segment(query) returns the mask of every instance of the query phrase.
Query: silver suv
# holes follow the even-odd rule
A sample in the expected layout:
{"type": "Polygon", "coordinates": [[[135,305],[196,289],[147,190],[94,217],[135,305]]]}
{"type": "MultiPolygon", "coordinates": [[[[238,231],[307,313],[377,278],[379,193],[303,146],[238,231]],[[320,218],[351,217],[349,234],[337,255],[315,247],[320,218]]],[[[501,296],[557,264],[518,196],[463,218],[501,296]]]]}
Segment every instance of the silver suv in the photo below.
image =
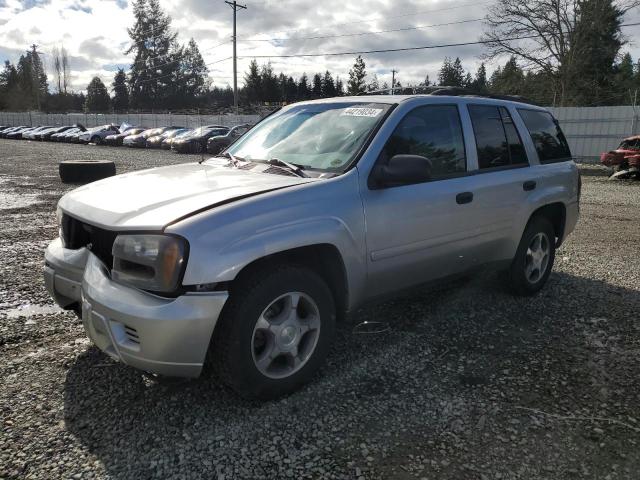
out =
{"type": "Polygon", "coordinates": [[[509,284],[516,294],[532,295],[543,287],[553,267],[555,251],[575,226],[579,215],[580,177],[560,128],[548,110],[525,103],[473,96],[412,95],[334,98],[290,105],[267,117],[219,156],[203,162],[164,167],[117,176],[84,186],[63,196],[58,205],[60,236],[46,249],[45,283],[59,305],[80,310],[85,331],[97,346],[113,358],[140,369],[163,375],[196,377],[209,363],[222,379],[245,397],[274,398],[299,388],[318,370],[330,348],[336,320],[365,302],[416,285],[490,264],[506,270],[509,284]]]}

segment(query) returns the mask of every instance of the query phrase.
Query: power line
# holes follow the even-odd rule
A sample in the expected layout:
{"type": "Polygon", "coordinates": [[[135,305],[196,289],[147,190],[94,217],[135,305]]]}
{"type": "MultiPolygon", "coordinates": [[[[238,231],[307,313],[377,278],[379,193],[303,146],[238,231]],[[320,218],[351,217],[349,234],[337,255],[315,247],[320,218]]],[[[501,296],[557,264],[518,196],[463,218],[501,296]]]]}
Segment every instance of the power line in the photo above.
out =
{"type": "Polygon", "coordinates": [[[483,21],[485,18],[478,18],[476,19],[471,19],[459,21],[436,24],[425,25],[392,29],[376,31],[328,35],[301,37],[269,38],[267,39],[251,39],[239,40],[243,42],[261,42],[282,41],[301,40],[322,39],[346,37],[351,37],[398,32],[416,30],[442,26],[448,26],[476,22],[483,21]]]}
{"type": "MultiPolygon", "coordinates": [[[[320,53],[298,54],[270,55],[259,55],[240,57],[240,59],[251,58],[305,58],[331,56],[357,55],[377,53],[385,53],[431,49],[486,44],[498,41],[513,41],[537,38],[541,35],[529,35],[525,36],[488,40],[481,40],[466,42],[410,47],[395,48],[391,49],[381,49],[357,51],[320,53]]],[[[640,25],[640,21],[639,23],[622,24],[621,27],[626,27],[640,25]]]]}
{"type": "MultiPolygon", "coordinates": [[[[168,77],[173,76],[175,72],[174,72],[167,74],[135,82],[133,86],[146,83],[168,77]]],[[[208,66],[226,61],[231,59],[234,57],[228,57],[221,59],[203,64],[206,66],[208,66]]]]}
{"type": "MultiPolygon", "coordinates": [[[[141,72],[152,69],[155,69],[178,62],[185,55],[181,55],[174,60],[161,64],[140,69],[136,71],[141,72]]],[[[224,42],[204,50],[200,53],[213,50],[223,45],[230,43],[228,40],[224,42]]],[[[171,54],[169,53],[151,57],[147,57],[143,60],[149,60],[157,58],[160,56],[166,56],[171,54]]],[[[131,71],[131,67],[130,69],[127,71],[131,71]]]]}
{"type": "MultiPolygon", "coordinates": [[[[356,24],[369,23],[381,20],[385,20],[385,21],[399,18],[403,18],[411,16],[417,16],[426,14],[452,10],[461,8],[486,5],[494,3],[493,1],[478,2],[464,4],[456,6],[435,9],[416,11],[399,15],[371,18],[349,22],[345,22],[325,25],[322,26],[323,29],[356,24]]],[[[253,34],[253,36],[260,35],[270,35],[278,33],[288,33],[299,32],[307,30],[318,30],[314,27],[305,27],[291,30],[283,30],[259,33],[253,34]]],[[[238,39],[247,40],[249,39],[240,37],[238,39]]]]}

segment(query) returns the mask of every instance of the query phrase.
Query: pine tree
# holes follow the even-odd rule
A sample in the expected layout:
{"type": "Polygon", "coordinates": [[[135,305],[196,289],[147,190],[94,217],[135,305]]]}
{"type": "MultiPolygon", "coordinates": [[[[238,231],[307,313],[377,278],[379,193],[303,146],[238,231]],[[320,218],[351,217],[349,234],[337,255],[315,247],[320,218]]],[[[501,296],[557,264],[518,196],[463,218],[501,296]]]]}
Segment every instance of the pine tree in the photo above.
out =
{"type": "Polygon", "coordinates": [[[136,108],[149,109],[167,106],[168,100],[175,95],[177,87],[176,82],[178,76],[180,48],[176,42],[177,34],[171,31],[170,27],[171,19],[161,8],[158,0],[134,0],[133,5],[135,24],[128,32],[132,42],[125,54],[134,53],[134,60],[131,66],[129,77],[130,93],[130,104],[136,108]]]}
{"type": "Polygon", "coordinates": [[[126,75],[123,69],[118,69],[114,77],[114,80],[112,84],[112,90],[114,94],[112,104],[114,111],[126,111],[129,106],[129,94],[126,82],[126,75]]]}
{"type": "Polygon", "coordinates": [[[34,45],[30,51],[20,57],[17,64],[18,84],[22,95],[18,102],[23,109],[33,109],[40,108],[48,93],[48,88],[47,77],[39,55],[34,45]]]}
{"type": "Polygon", "coordinates": [[[367,86],[367,91],[376,91],[380,89],[377,75],[374,73],[371,78],[371,80],[367,86]]]}
{"type": "Polygon", "coordinates": [[[525,93],[524,81],[525,79],[523,71],[517,63],[516,58],[512,56],[502,68],[498,68],[493,74],[491,78],[491,91],[494,93],[508,95],[524,95],[525,93]]]}
{"type": "Polygon", "coordinates": [[[570,104],[595,106],[607,103],[611,96],[615,96],[613,89],[615,61],[619,51],[623,43],[620,30],[624,13],[622,9],[612,0],[582,0],[578,5],[578,10],[571,54],[574,59],[571,65],[566,67],[564,72],[571,80],[568,84],[569,89],[566,99],[570,104]]]}
{"type": "Polygon", "coordinates": [[[347,93],[350,95],[357,95],[366,91],[366,85],[365,81],[366,75],[366,66],[364,61],[361,56],[358,56],[355,62],[353,68],[349,72],[349,80],[347,86],[347,93]]]}
{"type": "Polygon", "coordinates": [[[449,57],[445,57],[443,64],[438,75],[438,81],[440,86],[459,87],[464,87],[465,73],[460,60],[458,56],[453,63],[449,57]]]}
{"type": "Polygon", "coordinates": [[[281,91],[278,84],[278,79],[274,72],[270,63],[262,64],[260,71],[260,81],[261,91],[260,100],[264,102],[277,102],[281,97],[281,91]]]}
{"type": "Polygon", "coordinates": [[[243,93],[248,103],[251,104],[259,103],[261,100],[261,77],[258,65],[254,58],[249,65],[249,70],[244,77],[244,84],[243,93]]]}
{"type": "Polygon", "coordinates": [[[472,90],[478,93],[486,93],[488,88],[487,75],[485,64],[481,63],[477,71],[474,79],[471,86],[472,90]]]}
{"type": "Polygon", "coordinates": [[[336,96],[336,89],[334,81],[332,76],[328,69],[326,70],[323,78],[322,79],[322,96],[326,98],[330,98],[336,96]]]}
{"type": "Polygon", "coordinates": [[[335,84],[336,96],[343,96],[344,94],[344,86],[342,80],[338,77],[337,76],[335,84]]]}
{"type": "Polygon", "coordinates": [[[0,74],[0,109],[4,109],[17,110],[21,109],[20,101],[23,101],[23,93],[20,88],[18,72],[15,66],[8,60],[5,63],[5,68],[0,74]]]}
{"type": "Polygon", "coordinates": [[[106,87],[100,78],[96,76],[92,79],[87,88],[87,94],[85,104],[85,112],[97,112],[101,113],[110,111],[109,110],[111,100],[106,87]]]}
{"type": "Polygon", "coordinates": [[[208,91],[210,84],[208,76],[209,71],[203,59],[195,40],[191,38],[188,44],[182,51],[178,76],[178,103],[183,105],[194,106],[198,103],[198,99],[206,95],[208,91]]]}
{"type": "Polygon", "coordinates": [[[312,94],[313,98],[321,98],[322,96],[322,78],[320,74],[316,73],[313,78],[312,85],[312,94]]]}
{"type": "Polygon", "coordinates": [[[297,87],[298,94],[297,95],[298,100],[305,100],[310,98],[311,93],[308,80],[306,73],[303,73],[298,82],[297,87]]]}

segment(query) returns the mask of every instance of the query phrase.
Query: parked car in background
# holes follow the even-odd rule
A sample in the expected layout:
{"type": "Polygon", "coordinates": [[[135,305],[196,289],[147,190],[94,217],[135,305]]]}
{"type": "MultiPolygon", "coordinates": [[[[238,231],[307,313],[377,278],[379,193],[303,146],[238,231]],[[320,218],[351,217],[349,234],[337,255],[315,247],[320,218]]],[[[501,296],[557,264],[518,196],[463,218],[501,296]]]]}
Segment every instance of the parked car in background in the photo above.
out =
{"type": "Polygon", "coordinates": [[[238,125],[231,128],[226,134],[213,136],[207,140],[207,152],[213,154],[218,154],[247,132],[252,126],[251,124],[245,124],[243,125],[238,125]]]}
{"type": "Polygon", "coordinates": [[[179,133],[172,137],[163,139],[160,146],[163,150],[167,150],[171,149],[171,144],[172,146],[173,142],[181,138],[183,138],[189,135],[193,132],[193,129],[184,129],[186,130],[181,133],[179,133]]]}
{"type": "Polygon", "coordinates": [[[27,132],[23,132],[21,137],[22,139],[31,140],[35,140],[38,133],[43,132],[51,128],[54,128],[51,126],[40,126],[30,130],[27,132]]]}
{"type": "Polygon", "coordinates": [[[136,135],[125,138],[123,142],[123,146],[138,148],[145,148],[147,139],[154,136],[160,135],[167,131],[178,129],[183,127],[158,127],[154,128],[148,129],[136,135]]]}
{"type": "Polygon", "coordinates": [[[113,146],[121,146],[123,143],[123,141],[126,137],[136,135],[146,130],[146,128],[142,127],[131,127],[120,133],[115,133],[106,137],[105,138],[105,144],[113,146]]]}
{"type": "Polygon", "coordinates": [[[615,172],[637,168],[640,162],[640,136],[634,136],[623,139],[622,141],[616,149],[611,151],[602,153],[601,156],[601,163],[610,168],[615,172]]]}
{"type": "Polygon", "coordinates": [[[7,134],[5,138],[12,139],[22,139],[23,134],[26,134],[38,127],[22,127],[24,128],[19,128],[7,134]]]}
{"type": "Polygon", "coordinates": [[[53,133],[50,137],[50,141],[60,142],[64,141],[65,137],[66,136],[71,135],[75,133],[80,133],[83,131],[80,127],[76,126],[72,126],[72,127],[66,130],[57,133],[53,133]]]}
{"type": "Polygon", "coordinates": [[[162,144],[164,140],[172,139],[190,130],[186,128],[177,128],[170,130],[166,131],[162,134],[151,136],[146,140],[146,148],[161,148],[162,144]]]}
{"type": "Polygon", "coordinates": [[[118,126],[112,125],[101,125],[103,126],[94,127],[89,129],[78,136],[78,141],[81,143],[93,143],[96,145],[100,145],[104,144],[104,139],[108,136],[119,132],[118,126]]]}
{"type": "Polygon", "coordinates": [[[86,132],[86,129],[83,130],[82,128],[77,128],[77,129],[62,133],[61,141],[68,143],[80,143],[79,138],[79,136],[85,132],[86,132]]]}
{"type": "Polygon", "coordinates": [[[218,125],[211,125],[198,128],[194,130],[189,134],[174,140],[171,146],[172,150],[179,153],[201,153],[206,151],[207,143],[208,139],[214,136],[226,134],[229,130],[229,127],[218,125]]]}
{"type": "Polygon", "coordinates": [[[8,138],[7,136],[12,133],[17,131],[29,127],[23,126],[16,126],[14,127],[10,127],[6,128],[0,132],[0,138],[8,138]]]}
{"type": "Polygon", "coordinates": [[[37,138],[42,141],[50,141],[53,135],[71,130],[72,129],[77,127],[73,126],[63,126],[61,127],[55,127],[37,135],[37,138]]]}

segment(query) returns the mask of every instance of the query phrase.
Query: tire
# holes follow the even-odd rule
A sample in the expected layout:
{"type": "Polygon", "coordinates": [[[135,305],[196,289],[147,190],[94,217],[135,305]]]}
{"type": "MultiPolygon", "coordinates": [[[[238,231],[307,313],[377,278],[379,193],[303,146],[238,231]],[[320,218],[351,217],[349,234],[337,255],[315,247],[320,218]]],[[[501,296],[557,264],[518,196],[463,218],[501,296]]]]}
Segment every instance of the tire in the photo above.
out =
{"type": "Polygon", "coordinates": [[[555,258],[556,237],[554,228],[549,220],[542,216],[536,216],[530,220],[524,232],[516,253],[509,270],[508,278],[511,289],[516,295],[527,296],[533,295],[543,288],[552,270],[555,258]],[[538,253],[535,242],[539,239],[540,251],[547,251],[546,260],[542,254],[538,253]]]}
{"type": "Polygon", "coordinates": [[[94,143],[96,145],[101,145],[102,143],[102,138],[99,136],[93,136],[90,141],[90,143],[94,143]]]}
{"type": "Polygon", "coordinates": [[[88,183],[115,175],[116,171],[115,165],[113,161],[97,160],[96,161],[88,160],[70,161],[60,161],[59,168],[59,173],[62,183],[88,183]]]}
{"type": "Polygon", "coordinates": [[[319,275],[305,267],[293,265],[276,265],[269,268],[257,269],[234,282],[230,295],[212,339],[210,355],[214,371],[221,380],[243,397],[251,399],[270,400],[292,393],[308,382],[318,370],[329,351],[334,333],[336,313],[333,297],[327,285],[319,275]],[[310,330],[300,336],[300,330],[290,329],[288,335],[287,328],[299,320],[298,325],[310,330]],[[260,328],[271,314],[270,325],[276,332],[260,328]],[[297,363],[291,351],[283,351],[294,345],[298,356],[297,363]],[[296,295],[298,307],[295,311],[290,306],[296,295]],[[293,312],[288,316],[284,316],[284,312],[293,312]]]}

